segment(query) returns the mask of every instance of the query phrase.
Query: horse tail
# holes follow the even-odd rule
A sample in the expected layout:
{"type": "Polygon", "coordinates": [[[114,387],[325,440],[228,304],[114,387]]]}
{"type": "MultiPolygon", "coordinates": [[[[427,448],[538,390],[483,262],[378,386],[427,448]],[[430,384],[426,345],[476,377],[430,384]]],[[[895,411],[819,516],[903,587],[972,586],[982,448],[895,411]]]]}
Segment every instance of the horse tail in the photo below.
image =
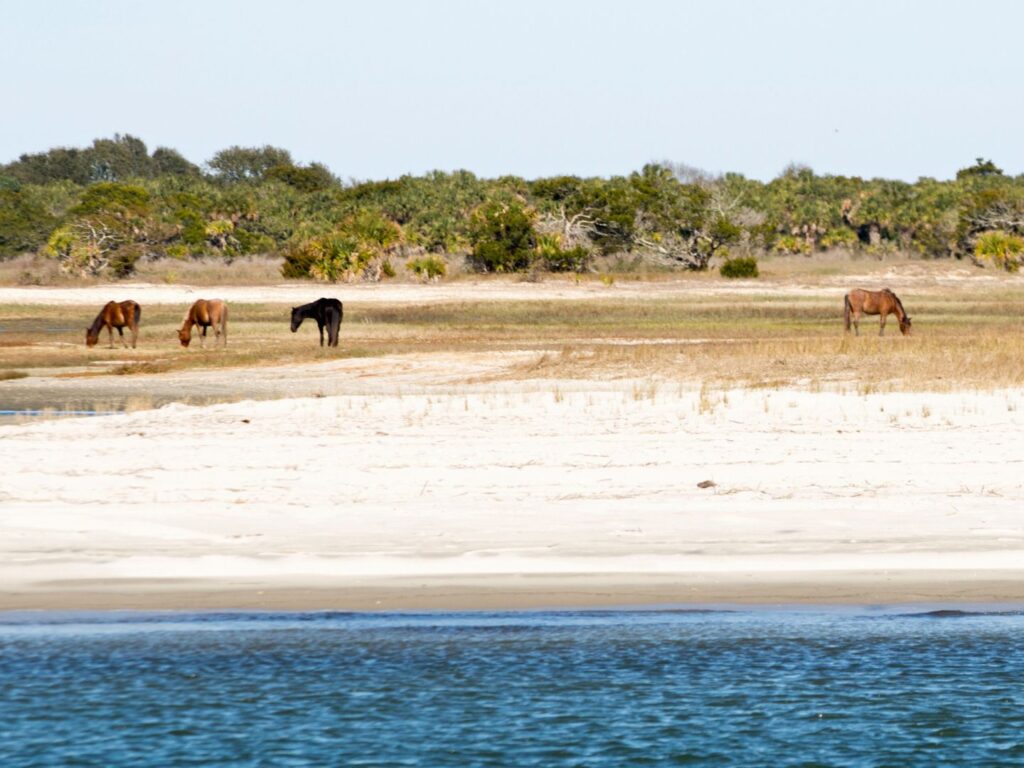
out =
{"type": "Polygon", "coordinates": [[[844,312],[845,330],[849,331],[851,328],[851,319],[852,307],[849,294],[844,295],[844,312]]]}
{"type": "Polygon", "coordinates": [[[133,317],[135,326],[137,327],[140,321],[141,315],[141,307],[138,303],[134,303],[134,308],[133,317]]]}

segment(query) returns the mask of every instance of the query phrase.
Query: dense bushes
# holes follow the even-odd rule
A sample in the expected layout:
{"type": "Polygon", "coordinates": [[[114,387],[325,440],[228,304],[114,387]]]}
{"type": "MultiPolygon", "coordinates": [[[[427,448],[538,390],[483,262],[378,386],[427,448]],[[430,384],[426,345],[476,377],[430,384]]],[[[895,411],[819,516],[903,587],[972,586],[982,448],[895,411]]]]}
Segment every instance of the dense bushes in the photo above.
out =
{"type": "Polygon", "coordinates": [[[723,277],[732,278],[757,278],[759,274],[757,259],[753,257],[737,257],[733,258],[726,258],[720,268],[720,273],[723,277]]]}
{"type": "Polygon", "coordinates": [[[410,259],[406,264],[406,268],[415,275],[426,281],[430,281],[444,276],[447,272],[447,267],[443,259],[436,256],[426,256],[415,259],[410,259]]]}
{"type": "Polygon", "coordinates": [[[1024,238],[1001,231],[990,231],[982,234],[978,237],[974,253],[976,259],[983,263],[988,263],[1011,272],[1017,272],[1024,263],[1024,238]]]}
{"type": "Polygon", "coordinates": [[[363,279],[376,280],[395,273],[389,259],[403,241],[402,230],[398,225],[373,211],[363,210],[349,217],[330,232],[304,239],[294,244],[286,253],[282,272],[284,276],[293,278],[310,277],[329,282],[363,279]]]}
{"type": "Polygon", "coordinates": [[[472,250],[467,258],[467,263],[477,271],[497,273],[523,271],[530,267],[536,243],[536,234],[534,228],[537,213],[518,199],[488,201],[480,206],[473,212],[470,222],[470,239],[472,250]]]}
{"type": "Polygon", "coordinates": [[[116,135],[82,149],[62,148],[24,156],[0,168],[0,259],[35,250],[52,257],[70,273],[128,275],[139,259],[212,257],[229,261],[243,254],[283,254],[285,276],[375,280],[415,254],[440,254],[442,264],[465,255],[467,268],[483,272],[586,271],[598,255],[627,254],[631,263],[646,260],[699,271],[720,264],[729,251],[809,256],[833,248],[881,256],[898,250],[930,257],[955,257],[1007,269],[1020,268],[1018,244],[1024,237],[1024,177],[1011,177],[984,158],[958,172],[953,180],[920,179],[914,182],[817,175],[807,167],[791,166],[766,184],[737,174],[714,176],[672,164],[650,164],[632,174],[607,178],[555,177],[528,181],[513,176],[482,180],[466,170],[343,185],[323,164],[297,165],[287,150],[274,147],[231,147],[219,152],[201,169],[172,149],[160,147],[151,154],[137,137],[116,135]]]}

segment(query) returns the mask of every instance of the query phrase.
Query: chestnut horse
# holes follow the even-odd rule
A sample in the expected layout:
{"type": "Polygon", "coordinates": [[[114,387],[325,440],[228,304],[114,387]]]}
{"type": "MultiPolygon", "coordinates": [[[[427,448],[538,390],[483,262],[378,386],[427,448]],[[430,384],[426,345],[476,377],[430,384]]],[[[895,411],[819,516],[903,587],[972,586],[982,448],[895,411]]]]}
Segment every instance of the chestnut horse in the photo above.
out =
{"type": "Polygon", "coordinates": [[[182,327],[178,332],[179,341],[183,347],[188,347],[191,340],[192,327],[197,326],[201,327],[200,344],[203,345],[208,329],[213,326],[215,334],[215,339],[223,337],[223,343],[226,348],[227,340],[227,327],[228,311],[226,303],[219,299],[210,300],[200,299],[193,303],[184,318],[182,327]]]}
{"type": "Polygon", "coordinates": [[[113,329],[117,329],[123,345],[127,348],[128,345],[124,338],[123,329],[127,326],[131,333],[131,347],[135,349],[138,336],[139,322],[141,315],[141,309],[139,304],[131,300],[119,302],[110,301],[102,308],[90,327],[86,329],[86,343],[89,348],[97,344],[100,332],[104,328],[108,329],[109,341],[109,347],[113,349],[113,329]]]}
{"type": "Polygon", "coordinates": [[[870,291],[856,288],[845,295],[844,302],[845,331],[849,331],[851,326],[851,318],[856,335],[859,335],[859,322],[862,314],[873,315],[880,315],[880,327],[879,336],[883,335],[888,314],[895,314],[902,334],[908,336],[911,332],[911,318],[907,315],[899,298],[890,289],[886,288],[878,291],[870,291]]]}

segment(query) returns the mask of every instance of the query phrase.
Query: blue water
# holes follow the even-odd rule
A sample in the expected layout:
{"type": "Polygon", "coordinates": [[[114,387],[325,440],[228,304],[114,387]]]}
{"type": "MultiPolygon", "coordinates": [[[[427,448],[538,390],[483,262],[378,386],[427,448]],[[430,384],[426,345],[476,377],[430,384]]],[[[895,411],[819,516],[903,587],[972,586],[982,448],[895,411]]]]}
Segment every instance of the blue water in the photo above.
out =
{"type": "Polygon", "coordinates": [[[398,615],[303,614],[137,615],[0,614],[0,766],[546,766],[751,765],[776,766],[987,766],[1024,764],[1024,613],[1012,612],[980,614],[807,611],[540,613],[398,615]]]}

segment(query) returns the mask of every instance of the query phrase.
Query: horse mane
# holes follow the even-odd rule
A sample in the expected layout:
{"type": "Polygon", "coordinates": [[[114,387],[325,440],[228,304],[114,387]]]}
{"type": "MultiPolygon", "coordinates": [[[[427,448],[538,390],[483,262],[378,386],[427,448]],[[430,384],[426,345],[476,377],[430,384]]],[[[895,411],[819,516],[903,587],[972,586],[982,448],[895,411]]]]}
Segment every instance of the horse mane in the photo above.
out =
{"type": "Polygon", "coordinates": [[[906,317],[906,313],[901,301],[897,295],[889,289],[885,290],[891,295],[899,309],[900,314],[904,318],[906,317]]]}
{"type": "Polygon", "coordinates": [[[108,306],[114,302],[109,302],[103,306],[92,323],[92,324],[88,330],[91,335],[98,335],[105,323],[107,310],[108,306]]]}

